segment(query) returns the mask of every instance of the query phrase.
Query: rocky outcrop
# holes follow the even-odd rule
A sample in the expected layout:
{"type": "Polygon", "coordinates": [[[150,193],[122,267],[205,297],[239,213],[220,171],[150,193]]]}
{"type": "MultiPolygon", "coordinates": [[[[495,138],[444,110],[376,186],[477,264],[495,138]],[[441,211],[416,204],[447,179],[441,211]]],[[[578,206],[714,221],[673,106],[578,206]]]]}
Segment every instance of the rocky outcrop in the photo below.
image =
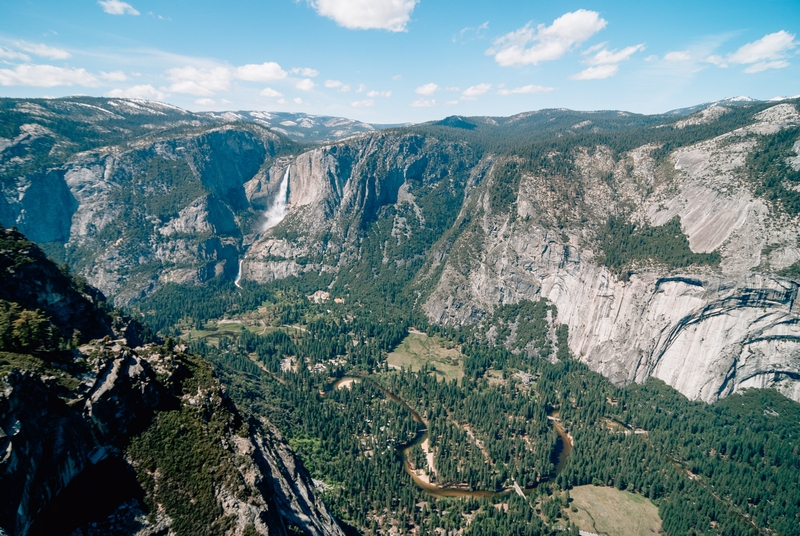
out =
{"type": "Polygon", "coordinates": [[[5,231],[0,239],[0,299],[33,309],[69,336],[78,325],[83,331],[52,347],[28,345],[36,351],[30,355],[7,340],[8,323],[0,338],[0,490],[0,533],[12,536],[136,534],[140,536],[162,534],[187,535],[206,530],[216,534],[341,535],[341,529],[314,491],[312,480],[268,421],[245,422],[206,362],[171,344],[144,344],[143,329],[136,322],[97,307],[103,296],[89,286],[81,289],[17,231],[5,231]],[[69,350],[92,333],[106,336],[69,350]]]}
{"type": "MultiPolygon", "coordinates": [[[[474,235],[466,236],[456,245],[472,251],[472,264],[446,262],[441,278],[424,307],[431,320],[448,324],[477,323],[498,304],[545,297],[558,305],[558,322],[569,325],[569,344],[573,353],[595,370],[621,384],[644,381],[649,376],[660,378],[690,398],[710,402],[746,387],[775,387],[790,398],[800,401],[800,317],[795,306],[797,282],[758,269],[774,259],[773,271],[789,265],[800,255],[797,245],[800,234],[797,219],[767,208],[766,202],[752,195],[749,179],[743,172],[745,157],[754,148],[753,134],[771,133],[798,123],[795,105],[779,104],[757,115],[752,125],[674,152],[668,160],[670,168],[660,170],[641,149],[629,153],[630,170],[613,169],[613,163],[598,161],[583,171],[612,169],[618,186],[615,192],[585,175],[588,203],[584,210],[598,219],[627,197],[637,209],[632,216],[658,226],[678,215],[693,252],[721,252],[720,268],[665,270],[656,266],[639,266],[625,281],[597,262],[595,248],[586,229],[559,231],[547,227],[547,201],[530,176],[521,182],[517,211],[526,221],[490,214],[485,197],[471,200],[473,209],[482,205],[488,213],[481,222],[482,246],[476,248],[474,235]],[[774,251],[766,259],[761,250],[769,243],[774,251]]],[[[713,120],[704,113],[698,122],[713,120]]]]}
{"type": "MultiPolygon", "coordinates": [[[[202,416],[214,413],[230,414],[232,424],[241,419],[216,380],[194,391],[181,393],[181,386],[200,372],[195,361],[150,345],[134,351],[117,342],[83,346],[76,358],[88,361],[89,370],[77,376],[81,384],[67,391],[54,380],[32,372],[14,371],[0,379],[0,425],[4,434],[0,439],[0,483],[4,489],[0,525],[9,535],[44,534],[95,534],[110,527],[126,525],[137,529],[124,534],[153,534],[173,524],[175,513],[168,509],[148,518],[147,514],[151,491],[141,489],[132,475],[145,471],[139,452],[125,448],[132,438],[145,433],[161,412],[188,406],[202,427],[202,416]],[[109,494],[106,500],[96,504],[78,497],[90,477],[94,484],[93,495],[109,494]],[[98,479],[97,470],[113,473],[98,479]]],[[[310,478],[269,422],[251,423],[245,435],[231,428],[216,439],[219,430],[207,430],[208,441],[222,441],[217,447],[236,464],[242,484],[252,491],[246,497],[224,479],[214,483],[214,491],[228,527],[225,534],[239,534],[250,525],[260,534],[286,534],[290,525],[309,535],[343,534],[334,519],[315,494],[310,478]]],[[[170,483],[168,473],[162,485],[179,490],[181,483],[170,483]]],[[[184,477],[193,478],[190,468],[184,477]]],[[[176,515],[192,515],[190,510],[176,515]]]]}

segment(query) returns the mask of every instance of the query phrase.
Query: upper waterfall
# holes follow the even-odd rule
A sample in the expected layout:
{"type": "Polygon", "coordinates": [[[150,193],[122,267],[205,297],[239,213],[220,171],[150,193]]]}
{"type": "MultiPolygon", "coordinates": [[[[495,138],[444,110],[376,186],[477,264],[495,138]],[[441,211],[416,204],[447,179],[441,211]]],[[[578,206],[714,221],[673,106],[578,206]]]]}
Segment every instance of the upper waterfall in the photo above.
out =
{"type": "Polygon", "coordinates": [[[266,220],[263,229],[265,231],[278,225],[284,218],[288,211],[287,198],[290,167],[287,167],[282,180],[276,197],[273,203],[265,213],[266,220]]]}

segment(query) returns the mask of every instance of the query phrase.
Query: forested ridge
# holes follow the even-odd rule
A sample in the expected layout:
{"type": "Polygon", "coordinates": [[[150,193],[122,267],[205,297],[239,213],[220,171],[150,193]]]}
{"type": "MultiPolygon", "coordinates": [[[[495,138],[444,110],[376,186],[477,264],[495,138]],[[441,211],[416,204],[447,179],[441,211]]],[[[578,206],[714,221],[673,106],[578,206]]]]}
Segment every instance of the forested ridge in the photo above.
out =
{"type": "Polygon", "coordinates": [[[800,406],[770,390],[749,390],[712,405],[690,401],[658,380],[620,388],[569,356],[565,327],[548,324],[547,313],[558,313],[546,300],[499,308],[489,322],[466,330],[427,325],[423,319],[390,315],[374,316],[368,295],[358,304],[313,304],[304,296],[309,290],[301,280],[291,278],[274,287],[264,287],[258,317],[271,319],[271,327],[244,329],[238,334],[215,333],[210,323],[205,331],[191,330],[189,318],[175,328],[193,349],[213,361],[238,405],[253,414],[266,416],[278,425],[314,477],[325,483],[325,499],[342,520],[366,534],[384,534],[392,526],[402,532],[432,533],[435,527],[463,530],[467,534],[549,534],[571,529],[566,489],[591,483],[631,491],[655,501],[667,534],[792,534],[800,517],[800,451],[800,406]],[[443,380],[430,369],[412,372],[387,368],[386,356],[407,336],[409,327],[425,330],[434,341],[461,349],[464,375],[460,380],[443,380]],[[402,450],[422,429],[405,406],[390,399],[386,393],[395,394],[425,419],[435,472],[418,443],[408,454],[410,465],[425,472],[435,486],[499,492],[495,496],[466,498],[433,497],[415,485],[403,468],[402,450]],[[559,438],[547,415],[556,415],[575,443],[562,471],[555,474],[559,438]],[[333,389],[336,379],[344,377],[365,377],[347,388],[333,389]],[[507,491],[515,482],[529,491],[525,499],[507,491]],[[490,341],[484,333],[494,325],[496,336],[490,341]]]}
{"type": "MultiPolygon", "coordinates": [[[[592,213],[586,200],[595,178],[617,196],[615,180],[633,173],[624,153],[649,143],[647,156],[662,172],[672,151],[751,124],[767,102],[731,108],[713,122],[678,127],[679,116],[639,116],[614,112],[583,113],[552,109],[505,120],[453,117],[440,122],[388,131],[419,140],[435,138],[448,152],[430,157],[428,176],[407,172],[414,202],[377,202],[348,220],[348,239],[332,248],[333,234],[320,237],[326,248],[293,260],[307,272],[262,285],[245,280],[234,286],[229,273],[196,285],[165,284],[131,303],[127,312],[167,339],[164,352],[180,343],[210,361],[244,417],[272,421],[283,434],[342,523],[360,534],[577,534],[569,491],[579,486],[601,486],[631,492],[656,504],[666,534],[797,534],[800,523],[800,405],[771,390],[749,389],[711,405],[689,400],[660,380],[618,387],[570,354],[568,326],[559,323],[557,305],[536,294],[532,301],[504,295],[501,303],[475,313],[473,325],[451,327],[432,323],[421,308],[445,268],[444,256],[465,273],[480,262],[480,242],[500,227],[526,224],[530,218],[551,218],[543,228],[565,252],[577,235],[596,261],[623,282],[640,268],[673,271],[691,267],[719,268],[721,252],[694,253],[677,217],[658,227],[632,218],[635,208],[624,204],[592,213]],[[552,207],[524,216],[518,211],[520,185],[527,180],[547,191],[552,207]],[[587,178],[577,162],[581,156],[607,155],[611,171],[587,178]],[[414,353],[407,348],[410,336],[425,342],[428,353],[414,353]],[[492,159],[484,176],[468,168],[483,158],[492,159]],[[319,289],[330,294],[321,304],[310,298],[319,289]],[[429,483],[427,491],[409,475],[429,483]]],[[[137,173],[131,189],[115,193],[126,227],[107,227],[101,239],[121,242],[126,253],[144,253],[153,225],[169,222],[190,200],[209,192],[181,163],[152,157],[137,173]],[[163,189],[157,196],[140,195],[154,184],[163,189]]],[[[781,214],[799,214],[798,174],[788,163],[799,131],[794,128],[755,138],[754,150],[743,162],[752,192],[781,214]]],[[[38,311],[0,300],[0,342],[7,350],[69,352],[86,336],[61,331],[38,311]]],[[[150,463],[179,474],[177,458],[147,446],[181,432],[180,448],[186,450],[206,432],[183,422],[176,412],[130,446],[150,463]]],[[[204,489],[197,519],[186,515],[192,506],[161,497],[167,506],[181,511],[183,531],[197,530],[219,512],[218,500],[208,493],[212,476],[196,473],[204,489]]],[[[300,221],[291,215],[266,235],[290,242],[301,237],[300,221]]],[[[167,260],[133,266],[126,277],[151,276],[169,264],[167,260]]],[[[385,179],[386,170],[371,161],[365,172],[374,183],[385,179]]],[[[800,271],[797,263],[774,272],[796,280],[800,271]]],[[[251,225],[258,216],[244,208],[234,216],[251,225]]],[[[296,144],[284,143],[270,158],[300,150],[296,144]]],[[[228,273],[245,254],[242,249],[224,262],[228,273]]],[[[227,237],[249,241],[241,229],[231,229],[227,237]]],[[[144,480],[150,495],[159,491],[154,481],[144,480]]],[[[90,257],[70,259],[79,269],[90,257]]],[[[196,373],[211,377],[199,360],[196,373]]],[[[196,242],[214,238],[209,234],[192,236],[196,242]]],[[[261,261],[288,261],[276,256],[261,261]]]]}

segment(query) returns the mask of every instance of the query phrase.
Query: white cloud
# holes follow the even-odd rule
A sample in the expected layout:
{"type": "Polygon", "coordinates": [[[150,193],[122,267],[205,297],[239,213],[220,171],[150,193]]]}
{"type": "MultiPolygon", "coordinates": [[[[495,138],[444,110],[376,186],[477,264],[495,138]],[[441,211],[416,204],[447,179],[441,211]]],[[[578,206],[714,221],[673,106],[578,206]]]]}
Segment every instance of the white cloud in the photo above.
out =
{"type": "Polygon", "coordinates": [[[319,15],[332,19],[339,25],[349,29],[382,29],[394,32],[401,32],[406,31],[406,26],[409,21],[411,13],[419,0],[307,0],[319,15]]]}
{"type": "Polygon", "coordinates": [[[201,98],[195,100],[195,103],[200,105],[207,106],[215,105],[216,103],[213,99],[207,98],[201,98]]]}
{"type": "Polygon", "coordinates": [[[710,55],[704,60],[709,63],[710,63],[719,67],[723,67],[723,68],[728,66],[727,62],[722,56],[718,55],[710,55]]]}
{"type": "Polygon", "coordinates": [[[779,69],[787,67],[791,64],[785,60],[776,60],[778,61],[764,62],[759,62],[749,66],[743,71],[746,73],[751,74],[764,71],[770,69],[779,69]]]}
{"type": "Polygon", "coordinates": [[[351,103],[351,106],[357,108],[373,107],[376,103],[374,101],[370,99],[365,99],[367,100],[356,101],[351,103]]]}
{"type": "Polygon", "coordinates": [[[383,97],[387,98],[391,97],[392,93],[392,91],[384,91],[380,92],[375,90],[374,90],[367,92],[367,96],[371,98],[378,97],[383,97]]]}
{"type": "Polygon", "coordinates": [[[132,15],[139,15],[140,13],[134,7],[127,3],[120,0],[100,0],[98,3],[106,13],[114,15],[123,15],[127,14],[132,15]]]}
{"type": "Polygon", "coordinates": [[[302,68],[296,67],[298,68],[294,68],[289,71],[293,74],[298,74],[304,77],[308,77],[312,78],[319,75],[319,71],[311,68],[302,68]]]}
{"type": "Polygon", "coordinates": [[[362,83],[360,83],[357,88],[356,91],[358,93],[364,92],[366,89],[366,85],[362,83]]]}
{"type": "Polygon", "coordinates": [[[295,86],[298,89],[304,91],[309,91],[315,87],[316,85],[311,79],[307,78],[299,81],[295,86]]]}
{"type": "Polygon", "coordinates": [[[30,61],[30,57],[27,55],[13,50],[0,47],[0,59],[17,60],[30,61]]]}
{"type": "Polygon", "coordinates": [[[269,98],[281,97],[282,95],[283,94],[271,88],[267,87],[260,92],[260,96],[271,97],[269,98]]]}
{"type": "Polygon", "coordinates": [[[440,105],[436,100],[431,99],[427,100],[423,98],[420,98],[410,103],[410,107],[435,107],[440,105]]]}
{"type": "Polygon", "coordinates": [[[167,95],[148,84],[149,85],[138,85],[125,89],[115,89],[107,93],[107,96],[115,98],[134,98],[152,100],[161,100],[165,99],[167,95]]]}
{"type": "Polygon", "coordinates": [[[601,18],[597,12],[580,9],[574,12],[567,13],[554,20],[553,24],[549,26],[541,24],[534,29],[530,23],[523,27],[498,38],[494,42],[492,47],[486,51],[487,55],[494,55],[496,62],[502,66],[518,66],[560,59],[569,51],[584,42],[607,25],[607,21],[601,18]]]}
{"type": "Polygon", "coordinates": [[[42,87],[71,86],[75,85],[93,87],[99,83],[96,77],[82,68],[78,69],[56,67],[49,65],[36,65],[26,64],[17,66],[13,69],[0,69],[0,86],[21,86],[42,87]]]}
{"type": "Polygon", "coordinates": [[[649,62],[655,61],[659,59],[657,55],[650,55],[645,58],[644,57],[644,61],[649,62]]]}
{"type": "Polygon", "coordinates": [[[172,83],[169,90],[178,93],[184,93],[206,97],[212,96],[219,91],[227,91],[230,87],[230,82],[232,75],[229,69],[223,67],[199,68],[188,66],[186,67],[169,69],[167,72],[172,83]]]}
{"type": "Polygon", "coordinates": [[[37,43],[31,43],[20,41],[15,43],[18,48],[35,55],[52,59],[67,59],[71,57],[70,53],[64,50],[48,46],[48,45],[37,43]]]}
{"type": "Polygon", "coordinates": [[[400,80],[402,79],[402,75],[398,74],[393,76],[392,75],[392,80],[400,80]]]}
{"type": "Polygon", "coordinates": [[[284,103],[285,105],[287,101],[283,98],[276,100],[277,103],[283,105],[284,103]]]}
{"type": "Polygon", "coordinates": [[[583,53],[595,52],[594,54],[582,62],[592,66],[568,78],[575,80],[582,80],[601,79],[608,78],[615,75],[618,71],[618,63],[628,60],[634,53],[645,50],[644,44],[639,44],[626,47],[621,50],[610,50],[603,45],[599,50],[597,46],[592,47],[583,53]]]}
{"type": "Polygon", "coordinates": [[[734,53],[729,56],[729,62],[737,64],[750,64],[784,59],[787,52],[797,46],[794,34],[790,34],[782,30],[781,31],[769,34],[758,40],[742,46],[734,53]]]}
{"type": "Polygon", "coordinates": [[[433,83],[430,83],[420,86],[415,89],[415,93],[420,95],[429,96],[435,93],[439,88],[437,84],[433,83]]]}
{"type": "Polygon", "coordinates": [[[456,86],[450,86],[443,88],[443,90],[448,91],[459,92],[460,90],[460,88],[456,86]]]}
{"type": "Polygon", "coordinates": [[[128,78],[123,71],[114,71],[112,72],[101,72],[100,77],[105,80],[109,81],[116,82],[126,81],[128,78]]]}
{"type": "Polygon", "coordinates": [[[771,34],[767,34],[760,39],[742,46],[736,51],[727,55],[727,58],[717,54],[708,55],[703,61],[725,69],[732,64],[739,65],[747,65],[743,72],[751,74],[760,72],[770,69],[780,69],[791,65],[788,61],[790,51],[798,46],[795,35],[782,30],[771,34]]]}
{"type": "Polygon", "coordinates": [[[606,47],[608,43],[609,42],[605,41],[594,45],[586,49],[581,52],[581,55],[588,55],[606,47]]]}
{"type": "Polygon", "coordinates": [[[629,46],[619,51],[615,50],[611,51],[606,48],[601,49],[593,56],[587,59],[586,63],[590,65],[600,65],[615,64],[629,59],[636,52],[644,50],[645,48],[644,44],[637,44],[639,45],[629,46]]]}
{"type": "Polygon", "coordinates": [[[666,54],[665,53],[664,60],[674,62],[691,61],[692,57],[689,51],[673,51],[666,54]]]}
{"type": "Polygon", "coordinates": [[[483,95],[491,89],[492,85],[488,83],[482,83],[470,87],[465,90],[462,94],[465,98],[469,99],[473,99],[479,96],[483,95]]]}
{"type": "Polygon", "coordinates": [[[459,101],[457,100],[449,100],[451,101],[447,101],[443,104],[448,105],[455,105],[459,104],[459,101]]]}
{"type": "Polygon", "coordinates": [[[282,69],[278,63],[272,62],[266,62],[262,64],[249,64],[236,68],[236,78],[247,81],[265,82],[282,79],[287,76],[287,72],[282,69]]]}
{"type": "Polygon", "coordinates": [[[345,84],[340,81],[336,80],[326,80],[324,83],[324,87],[333,89],[338,88],[342,92],[346,92],[350,91],[351,87],[349,85],[345,84]]]}
{"type": "Polygon", "coordinates": [[[569,77],[570,79],[577,80],[582,80],[603,79],[608,78],[614,75],[618,72],[618,65],[614,64],[605,64],[587,68],[587,69],[569,77]]]}
{"type": "Polygon", "coordinates": [[[532,94],[549,92],[554,90],[556,88],[538,85],[527,85],[521,87],[510,89],[500,89],[497,93],[500,95],[505,96],[517,94],[532,94]]]}
{"type": "Polygon", "coordinates": [[[304,104],[304,102],[301,97],[297,97],[293,99],[293,101],[295,104],[302,105],[304,104]]]}

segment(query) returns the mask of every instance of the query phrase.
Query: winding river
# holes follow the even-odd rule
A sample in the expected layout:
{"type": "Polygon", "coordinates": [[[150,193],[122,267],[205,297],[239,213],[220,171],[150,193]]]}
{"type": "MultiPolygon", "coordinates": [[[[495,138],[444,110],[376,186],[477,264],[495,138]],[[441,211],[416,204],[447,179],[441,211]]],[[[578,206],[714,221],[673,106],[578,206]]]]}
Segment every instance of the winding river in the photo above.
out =
{"type": "MultiPolygon", "coordinates": [[[[418,487],[430,495],[438,497],[458,497],[487,498],[504,496],[515,492],[514,488],[505,488],[499,491],[483,490],[470,490],[455,486],[439,486],[422,479],[412,468],[409,454],[412,448],[428,439],[427,424],[420,414],[413,409],[408,403],[389,391],[376,381],[367,377],[345,376],[334,383],[332,388],[337,389],[340,385],[360,381],[367,381],[377,388],[389,399],[405,407],[411,414],[414,421],[419,425],[416,436],[410,441],[399,445],[398,449],[403,460],[404,469],[418,487]]],[[[558,474],[563,470],[572,449],[572,441],[559,421],[559,414],[557,410],[548,416],[559,437],[556,445],[557,461],[554,473],[558,474]]],[[[533,488],[520,490],[524,493],[532,492],[533,488]]]]}

